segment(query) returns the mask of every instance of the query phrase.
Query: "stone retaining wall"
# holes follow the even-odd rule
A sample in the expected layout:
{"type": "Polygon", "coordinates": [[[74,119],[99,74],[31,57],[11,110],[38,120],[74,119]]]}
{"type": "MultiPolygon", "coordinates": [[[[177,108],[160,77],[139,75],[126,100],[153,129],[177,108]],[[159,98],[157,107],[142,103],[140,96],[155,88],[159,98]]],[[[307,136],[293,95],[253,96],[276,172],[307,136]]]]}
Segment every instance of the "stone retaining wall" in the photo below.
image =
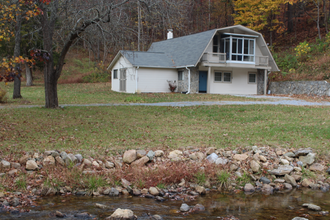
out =
{"type": "Polygon", "coordinates": [[[270,93],[271,94],[305,94],[309,95],[326,96],[330,96],[330,84],[325,81],[286,81],[284,82],[271,82],[269,87],[270,93]]]}

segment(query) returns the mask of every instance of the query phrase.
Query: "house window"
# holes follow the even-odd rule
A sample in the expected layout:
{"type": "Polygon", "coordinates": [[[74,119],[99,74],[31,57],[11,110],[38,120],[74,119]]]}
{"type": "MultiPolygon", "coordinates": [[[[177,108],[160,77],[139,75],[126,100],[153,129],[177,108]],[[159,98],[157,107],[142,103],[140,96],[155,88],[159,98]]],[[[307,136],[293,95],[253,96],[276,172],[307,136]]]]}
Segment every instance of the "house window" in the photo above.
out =
{"type": "Polygon", "coordinates": [[[226,82],[231,82],[231,73],[229,72],[224,72],[223,76],[224,75],[223,81],[226,82]]]}
{"type": "Polygon", "coordinates": [[[178,71],[178,79],[179,81],[183,81],[184,80],[184,76],[183,71],[178,71]]]}
{"type": "Polygon", "coordinates": [[[215,72],[214,75],[214,81],[217,82],[222,81],[222,73],[220,72],[215,72]]]}
{"type": "Polygon", "coordinates": [[[118,79],[118,71],[119,70],[115,69],[113,71],[113,79],[118,79]]]}
{"type": "Polygon", "coordinates": [[[218,47],[219,49],[219,40],[218,35],[215,35],[213,39],[213,53],[218,53],[219,52],[218,47]]]}
{"type": "Polygon", "coordinates": [[[253,62],[254,62],[255,52],[255,39],[247,38],[248,37],[243,37],[227,36],[229,37],[225,37],[220,40],[220,52],[222,53],[226,53],[227,60],[232,61],[253,62]]]}
{"type": "Polygon", "coordinates": [[[247,82],[252,83],[256,83],[256,74],[254,73],[249,73],[249,81],[247,82]]]}

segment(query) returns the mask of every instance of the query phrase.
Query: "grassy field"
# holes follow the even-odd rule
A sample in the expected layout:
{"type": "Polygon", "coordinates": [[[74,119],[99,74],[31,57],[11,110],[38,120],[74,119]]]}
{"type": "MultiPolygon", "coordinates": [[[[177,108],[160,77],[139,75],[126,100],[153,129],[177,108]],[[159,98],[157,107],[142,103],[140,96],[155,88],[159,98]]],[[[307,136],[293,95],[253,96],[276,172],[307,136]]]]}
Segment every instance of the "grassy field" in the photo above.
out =
{"type": "MultiPolygon", "coordinates": [[[[185,101],[218,101],[222,100],[231,101],[258,100],[259,99],[252,99],[242,97],[238,97],[226,95],[204,94],[189,94],[189,95],[177,93],[157,93],[127,94],[119,93],[111,91],[111,83],[80,83],[78,84],[58,84],[58,90],[59,104],[78,104],[101,103],[112,103],[135,102],[145,102],[149,103],[162,102],[185,101]]],[[[12,99],[13,83],[9,83],[7,86],[2,82],[0,82],[0,87],[7,90],[8,103],[3,105],[9,106],[12,105],[44,105],[45,101],[44,87],[42,83],[35,86],[30,87],[22,86],[21,93],[24,99],[12,99]]]]}
{"type": "Polygon", "coordinates": [[[219,148],[228,147],[232,148],[256,145],[268,145],[276,147],[311,147],[326,153],[330,146],[330,107],[304,107],[252,105],[250,106],[213,106],[173,107],[122,106],[104,107],[69,107],[62,109],[52,110],[41,108],[17,109],[4,109],[0,110],[1,121],[0,126],[0,147],[2,155],[15,153],[18,157],[25,151],[48,150],[55,149],[81,153],[91,155],[104,155],[107,150],[114,151],[121,151],[129,148],[140,149],[144,148],[155,149],[173,149],[190,146],[197,147],[208,147],[213,146],[219,148]]]}

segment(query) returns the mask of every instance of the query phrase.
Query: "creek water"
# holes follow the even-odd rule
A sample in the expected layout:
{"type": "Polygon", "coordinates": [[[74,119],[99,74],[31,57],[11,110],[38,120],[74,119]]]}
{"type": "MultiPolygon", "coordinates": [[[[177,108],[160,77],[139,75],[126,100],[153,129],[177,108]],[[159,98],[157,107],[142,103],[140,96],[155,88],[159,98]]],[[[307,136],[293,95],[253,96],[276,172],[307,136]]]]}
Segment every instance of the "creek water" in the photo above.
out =
{"type": "Polygon", "coordinates": [[[330,210],[330,192],[322,192],[318,190],[292,190],[294,191],[277,193],[270,195],[264,195],[259,193],[249,194],[240,193],[236,194],[230,194],[213,192],[209,192],[207,195],[198,197],[194,200],[185,203],[191,206],[201,204],[205,206],[205,212],[182,214],[179,210],[183,201],[177,200],[167,200],[163,202],[158,202],[153,199],[149,199],[140,197],[125,196],[115,197],[104,196],[100,197],[76,196],[61,196],[43,197],[36,200],[37,206],[31,207],[31,211],[27,213],[14,214],[6,213],[0,213],[0,219],[59,219],[54,216],[54,211],[59,211],[66,215],[66,219],[80,219],[73,216],[78,213],[87,212],[92,215],[92,219],[103,219],[111,215],[115,209],[120,208],[131,209],[139,219],[148,219],[148,214],[154,215],[157,214],[161,216],[165,219],[217,219],[231,215],[242,220],[263,219],[291,219],[298,216],[303,216],[310,220],[319,219],[321,220],[330,219],[330,215],[324,216],[319,215],[318,212],[308,210],[302,207],[302,203],[312,203],[321,207],[323,211],[330,210]],[[95,203],[101,203],[110,207],[104,210],[95,207],[95,203]]]}

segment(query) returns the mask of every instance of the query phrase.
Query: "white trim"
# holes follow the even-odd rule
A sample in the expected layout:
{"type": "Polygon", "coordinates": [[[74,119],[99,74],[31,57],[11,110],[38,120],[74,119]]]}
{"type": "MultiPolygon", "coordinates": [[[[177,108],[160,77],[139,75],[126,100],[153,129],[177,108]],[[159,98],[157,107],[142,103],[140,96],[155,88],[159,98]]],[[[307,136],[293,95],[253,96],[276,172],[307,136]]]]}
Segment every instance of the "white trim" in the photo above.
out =
{"type": "Polygon", "coordinates": [[[252,35],[241,34],[231,33],[221,33],[225,35],[239,36],[248,37],[257,38],[260,36],[252,35]]]}

